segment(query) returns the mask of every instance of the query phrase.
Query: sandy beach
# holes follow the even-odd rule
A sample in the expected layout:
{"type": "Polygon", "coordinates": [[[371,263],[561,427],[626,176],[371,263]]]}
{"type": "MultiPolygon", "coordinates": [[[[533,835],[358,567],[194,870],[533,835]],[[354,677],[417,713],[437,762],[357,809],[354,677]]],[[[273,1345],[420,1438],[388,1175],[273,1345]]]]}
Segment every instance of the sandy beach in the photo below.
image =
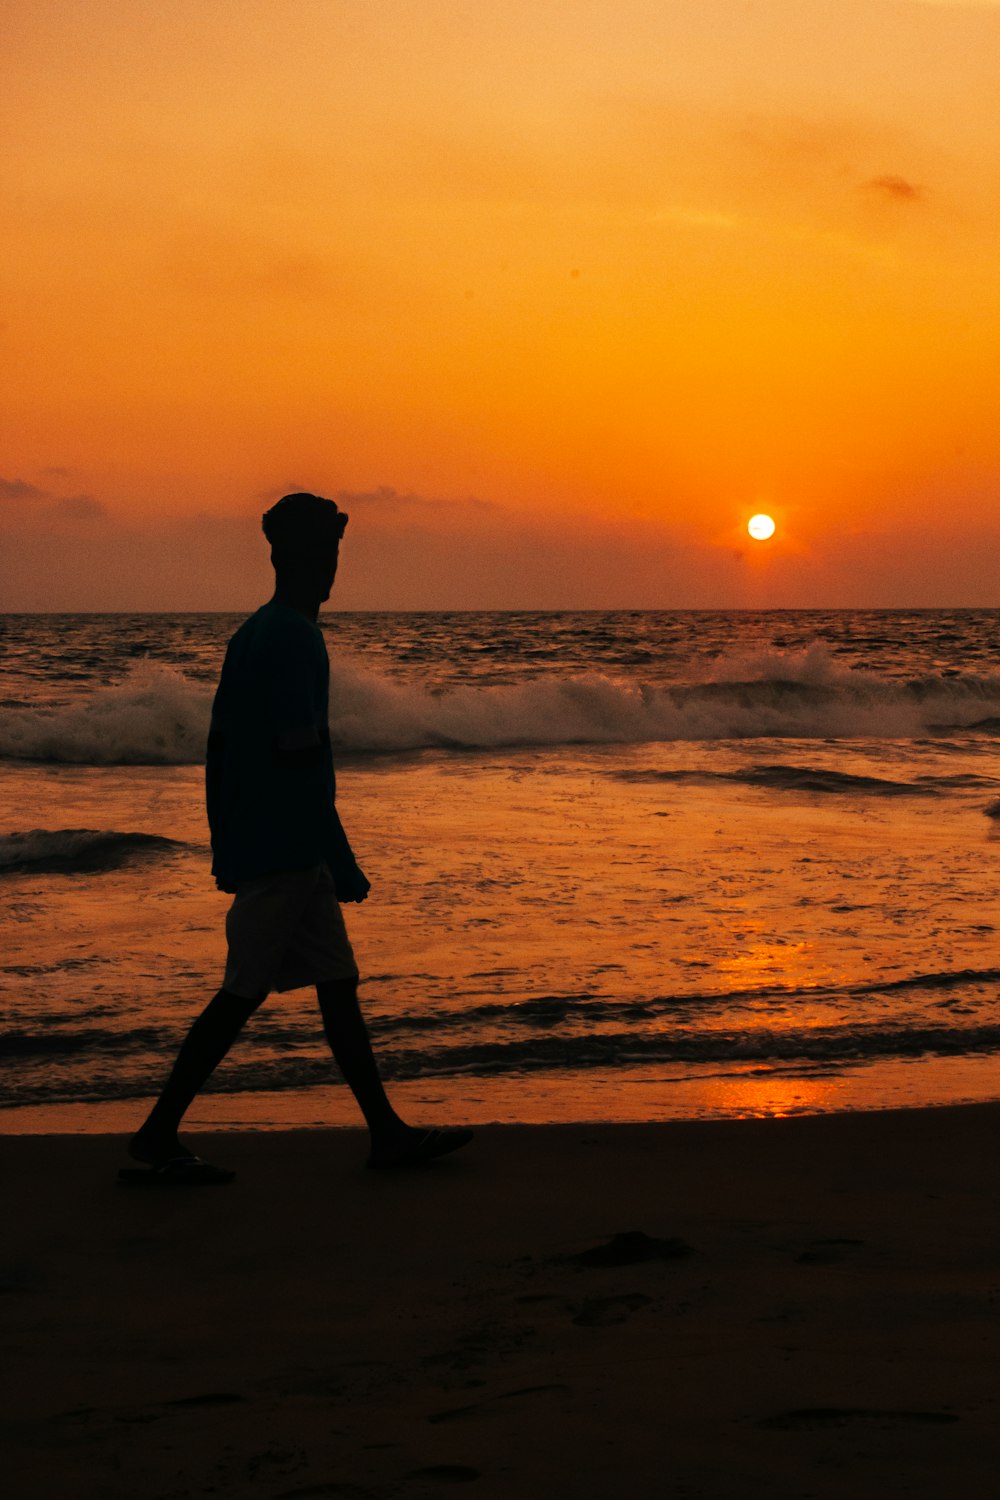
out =
{"type": "Polygon", "coordinates": [[[10,1378],[3,1425],[5,1493],[13,1497],[417,1497],[466,1492],[485,1497],[602,1496],[755,1497],[995,1495],[998,1456],[997,1373],[1000,1344],[1000,1106],[965,1107],[771,1120],[482,1129],[468,1152],[408,1176],[365,1172],[363,1135],[350,1130],[199,1136],[202,1152],[239,1170],[232,1187],[136,1192],[115,1183],[122,1145],[111,1137],[13,1137],[4,1142],[3,1347],[10,1378]]]}

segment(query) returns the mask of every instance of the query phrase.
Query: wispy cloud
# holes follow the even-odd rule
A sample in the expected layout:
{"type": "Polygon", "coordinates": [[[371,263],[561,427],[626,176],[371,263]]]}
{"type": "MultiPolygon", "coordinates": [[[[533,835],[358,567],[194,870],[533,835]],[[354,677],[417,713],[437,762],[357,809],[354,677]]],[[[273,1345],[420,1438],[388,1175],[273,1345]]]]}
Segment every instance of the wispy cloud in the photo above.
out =
{"type": "Polygon", "coordinates": [[[463,516],[474,517],[478,523],[485,518],[506,514],[497,503],[472,496],[454,498],[427,495],[412,491],[401,491],[390,485],[379,485],[367,490],[317,489],[314,481],[312,487],[293,482],[257,491],[257,498],[267,507],[275,504],[282,495],[307,490],[327,496],[346,512],[364,514],[366,524],[402,523],[405,519],[409,524],[442,520],[451,524],[460,523],[463,516]]]}
{"type": "Polygon", "coordinates": [[[0,499],[18,500],[23,499],[35,500],[48,498],[50,493],[29,482],[21,479],[8,479],[0,478],[0,499]]]}
{"type": "Polygon", "coordinates": [[[863,184],[864,189],[888,199],[899,202],[913,202],[922,200],[926,196],[925,190],[902,176],[887,174],[869,180],[863,184]]]}
{"type": "Polygon", "coordinates": [[[87,521],[102,518],[108,514],[103,503],[93,495],[88,493],[58,497],[51,491],[23,479],[0,479],[0,500],[31,502],[29,509],[33,520],[50,521],[54,520],[87,521]]]}
{"type": "Polygon", "coordinates": [[[370,491],[337,491],[333,497],[339,506],[348,511],[352,507],[369,512],[372,516],[400,517],[407,513],[425,518],[446,515],[452,521],[462,513],[475,513],[478,519],[488,514],[500,514],[501,508],[494,503],[472,496],[455,499],[422,495],[414,492],[400,492],[389,486],[380,486],[370,491]]]}

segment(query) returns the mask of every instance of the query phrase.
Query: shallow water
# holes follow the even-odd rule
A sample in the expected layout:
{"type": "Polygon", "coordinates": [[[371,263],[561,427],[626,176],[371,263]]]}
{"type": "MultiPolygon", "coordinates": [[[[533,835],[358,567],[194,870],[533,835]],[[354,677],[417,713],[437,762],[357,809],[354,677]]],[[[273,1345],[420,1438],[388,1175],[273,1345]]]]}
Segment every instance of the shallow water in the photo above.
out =
{"type": "MultiPolygon", "coordinates": [[[[414,1111],[482,1120],[646,1119],[951,1101],[997,1094],[1000,869],[988,810],[1000,787],[991,719],[1000,714],[1000,682],[987,671],[997,615],[919,615],[334,617],[332,733],[342,744],[339,805],[374,892],[349,918],[377,1048],[401,1101],[414,1111]],[[600,678],[579,676],[583,661],[599,662],[600,678]]],[[[5,713],[0,812],[0,878],[6,900],[0,994],[5,1024],[3,1129],[116,1128],[156,1086],[188,1022],[220,982],[225,898],[211,887],[198,758],[219,651],[236,621],[214,616],[67,622],[17,616],[11,674],[22,708],[5,713]],[[121,655],[121,641],[160,643],[160,663],[121,655]],[[46,668],[34,676],[25,663],[32,632],[46,668]]],[[[192,1118],[262,1125],[353,1121],[353,1106],[326,1059],[313,996],[307,990],[269,1001],[192,1118]]]]}

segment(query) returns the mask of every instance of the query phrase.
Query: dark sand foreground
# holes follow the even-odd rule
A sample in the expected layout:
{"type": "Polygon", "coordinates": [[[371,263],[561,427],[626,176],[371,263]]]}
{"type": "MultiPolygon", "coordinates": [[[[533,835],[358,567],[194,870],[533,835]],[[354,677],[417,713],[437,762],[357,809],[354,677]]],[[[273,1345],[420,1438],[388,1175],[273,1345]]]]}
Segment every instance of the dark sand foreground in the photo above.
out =
{"type": "Polygon", "coordinates": [[[233,1187],[144,1192],[116,1186],[121,1144],[109,1138],[15,1137],[4,1141],[3,1355],[6,1372],[1,1483],[5,1496],[83,1497],[422,1497],[464,1493],[494,1500],[620,1497],[996,1497],[1000,1486],[1000,1105],[752,1122],[485,1129],[466,1153],[406,1177],[364,1172],[362,1135],[347,1131],[198,1137],[203,1153],[240,1170],[233,1187]],[[608,1257],[574,1258],[634,1230],[664,1244],[630,1238],[608,1257]]]}

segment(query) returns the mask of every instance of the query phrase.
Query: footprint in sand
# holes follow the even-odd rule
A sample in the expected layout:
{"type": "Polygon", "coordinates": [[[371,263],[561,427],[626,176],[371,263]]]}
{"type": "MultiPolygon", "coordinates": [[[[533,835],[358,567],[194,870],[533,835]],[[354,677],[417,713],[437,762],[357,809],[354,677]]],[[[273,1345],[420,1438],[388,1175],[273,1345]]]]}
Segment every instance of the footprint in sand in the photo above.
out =
{"type": "Polygon", "coordinates": [[[427,1421],[432,1424],[439,1424],[462,1420],[481,1410],[481,1403],[473,1403],[440,1410],[428,1415],[427,1421]]]}
{"type": "Polygon", "coordinates": [[[692,1247],[679,1238],[658,1238],[637,1230],[614,1233],[605,1243],[565,1257],[558,1257],[563,1261],[587,1267],[618,1267],[654,1261],[667,1261],[685,1257],[693,1253],[692,1247]]]}
{"type": "Polygon", "coordinates": [[[462,1420],[487,1409],[497,1402],[508,1402],[533,1398],[545,1394],[568,1391],[569,1387],[563,1383],[549,1383],[517,1388],[504,1392],[482,1401],[440,1410],[428,1415],[427,1420],[431,1425],[462,1420]]]}
{"type": "Polygon", "coordinates": [[[632,1292],[612,1296],[590,1298],[581,1303],[575,1305],[572,1321],[575,1325],[587,1327],[602,1327],[626,1322],[632,1314],[641,1307],[651,1304],[654,1299],[642,1293],[632,1292]]]}
{"type": "Polygon", "coordinates": [[[404,1475],[404,1479],[413,1479],[447,1483],[458,1483],[478,1480],[481,1476],[479,1471],[469,1466],[456,1464],[438,1464],[424,1467],[410,1471],[404,1475]]]}
{"type": "Polygon", "coordinates": [[[864,1423],[881,1427],[950,1424],[960,1420],[956,1413],[933,1410],[921,1410],[836,1407],[797,1408],[763,1419],[757,1424],[761,1427],[778,1430],[800,1430],[841,1428],[856,1423],[864,1423]]]}
{"type": "Polygon", "coordinates": [[[170,1407],[190,1407],[217,1406],[244,1402],[246,1398],[239,1393],[229,1392],[211,1392],[176,1398],[161,1404],[170,1407]]]}
{"type": "Polygon", "coordinates": [[[505,1400],[511,1400],[523,1397],[555,1392],[566,1392],[571,1388],[564,1383],[556,1382],[521,1387],[502,1393],[498,1399],[505,1400]]]}
{"type": "Polygon", "coordinates": [[[337,1497],[337,1500],[371,1500],[379,1492],[347,1482],[329,1481],[283,1490],[274,1495],[273,1500],[321,1500],[321,1497],[337,1497]]]}
{"type": "Polygon", "coordinates": [[[820,1238],[811,1242],[795,1257],[798,1264],[835,1264],[848,1259],[853,1250],[863,1246],[865,1242],[859,1239],[843,1237],[820,1238]]]}

